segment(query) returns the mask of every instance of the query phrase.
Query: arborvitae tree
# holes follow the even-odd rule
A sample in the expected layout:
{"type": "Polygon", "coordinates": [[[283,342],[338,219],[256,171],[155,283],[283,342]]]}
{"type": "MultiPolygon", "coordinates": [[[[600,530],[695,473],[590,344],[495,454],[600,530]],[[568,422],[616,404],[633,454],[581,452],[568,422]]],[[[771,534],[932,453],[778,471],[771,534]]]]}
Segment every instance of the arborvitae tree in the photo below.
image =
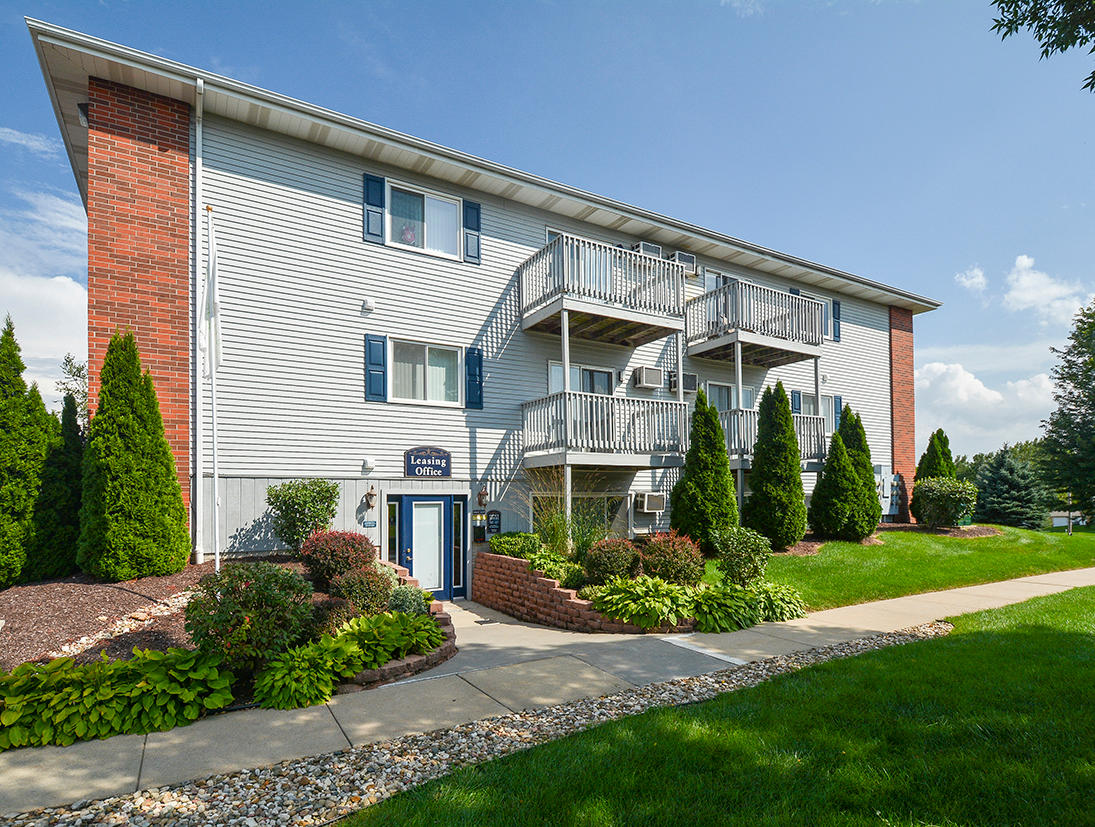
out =
{"type": "Polygon", "coordinates": [[[758,435],[753,455],[750,477],[751,494],[742,510],[742,523],[767,537],[775,550],[793,546],[805,536],[806,510],[801,476],[800,453],[787,395],[780,381],[774,388],[765,389],[758,411],[758,435]]]}
{"type": "Polygon", "coordinates": [[[1046,518],[1046,497],[1032,468],[1026,463],[1015,458],[1006,445],[1003,449],[997,452],[980,471],[977,478],[978,496],[974,517],[976,521],[1033,529],[1041,528],[1046,518]]]}
{"type": "Polygon", "coordinates": [[[816,535],[823,538],[861,540],[863,535],[857,535],[852,527],[856,524],[852,518],[861,497],[861,482],[839,432],[832,434],[829,450],[823,471],[813,491],[808,511],[809,524],[816,535]]]}
{"type": "Polygon", "coordinates": [[[190,549],[186,516],[173,458],[166,438],[151,376],[141,373],[139,353],[132,333],[117,333],[112,337],[102,366],[98,408],[91,422],[84,458],[82,502],[77,564],[89,573],[112,581],[178,572],[186,565],[190,549]]]}
{"type": "Polygon", "coordinates": [[[855,512],[852,516],[852,521],[856,526],[852,533],[858,535],[857,540],[870,535],[880,522],[882,514],[881,502],[878,496],[874,473],[874,467],[864,427],[860,415],[846,405],[841,414],[839,431],[850,459],[856,470],[861,486],[855,512]]]}
{"type": "Polygon", "coordinates": [[[739,518],[734,484],[730,470],[724,434],[718,419],[717,410],[709,404],[703,391],[699,389],[691,419],[689,447],[682,472],[670,495],[671,527],[697,542],[705,555],[713,556],[712,532],[737,525],[739,518]]]}
{"type": "Polygon", "coordinates": [[[61,425],[61,439],[53,443],[46,458],[41,487],[34,512],[35,544],[28,554],[24,580],[39,580],[66,576],[76,569],[76,551],[78,538],[82,488],[83,437],[80,429],[78,405],[74,396],[68,393],[64,398],[61,425]]]}
{"type": "Polygon", "coordinates": [[[43,466],[49,445],[56,433],[56,420],[46,410],[36,385],[28,391],[22,376],[24,368],[11,320],[8,316],[0,341],[0,588],[12,585],[22,577],[28,549],[34,542],[33,508],[40,486],[43,466]]]}
{"type": "MultiPolygon", "coordinates": [[[[956,469],[949,445],[949,439],[941,428],[932,433],[927,447],[918,462],[915,480],[920,481],[925,479],[942,477],[951,478],[956,478],[956,469]]],[[[918,522],[921,518],[918,506],[914,495],[910,504],[910,512],[918,522]]]]}

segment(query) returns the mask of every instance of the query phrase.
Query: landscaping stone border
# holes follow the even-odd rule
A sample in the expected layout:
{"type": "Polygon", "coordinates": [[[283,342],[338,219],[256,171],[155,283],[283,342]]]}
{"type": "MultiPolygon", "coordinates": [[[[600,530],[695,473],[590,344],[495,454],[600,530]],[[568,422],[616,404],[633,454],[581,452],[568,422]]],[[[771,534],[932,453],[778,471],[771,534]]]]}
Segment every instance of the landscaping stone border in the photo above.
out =
{"type": "Polygon", "coordinates": [[[694,621],[690,618],[674,626],[648,630],[606,617],[594,609],[591,601],[578,598],[575,590],[562,588],[557,580],[546,577],[542,571],[533,570],[526,559],[494,554],[480,551],[476,557],[472,583],[473,597],[476,602],[522,620],[547,626],[581,632],[643,634],[648,632],[671,633],[692,633],[694,621]]]}
{"type": "Polygon", "coordinates": [[[372,688],[404,679],[433,668],[457,654],[455,630],[449,613],[439,612],[431,612],[445,636],[445,641],[435,650],[426,654],[413,654],[401,659],[391,661],[378,668],[359,672],[347,682],[339,685],[336,689],[336,694],[346,694],[372,688]]]}

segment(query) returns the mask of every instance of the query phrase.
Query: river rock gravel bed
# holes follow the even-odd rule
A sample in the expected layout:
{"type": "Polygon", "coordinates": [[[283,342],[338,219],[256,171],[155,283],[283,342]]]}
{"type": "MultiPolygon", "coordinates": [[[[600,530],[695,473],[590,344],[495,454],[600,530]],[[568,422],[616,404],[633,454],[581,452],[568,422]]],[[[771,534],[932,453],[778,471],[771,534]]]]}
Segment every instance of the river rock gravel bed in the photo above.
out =
{"type": "Polygon", "coordinates": [[[327,754],[283,762],[274,766],[231,773],[176,786],[142,790],[133,794],[0,818],[0,827],[44,827],[48,825],[131,825],[135,827],[207,825],[319,825],[329,823],[361,808],[467,765],[479,763],[568,735],[598,724],[655,708],[699,702],[821,662],[948,634],[953,626],[941,621],[755,662],[704,675],[656,683],[607,696],[499,716],[425,734],[412,735],[327,754]]]}

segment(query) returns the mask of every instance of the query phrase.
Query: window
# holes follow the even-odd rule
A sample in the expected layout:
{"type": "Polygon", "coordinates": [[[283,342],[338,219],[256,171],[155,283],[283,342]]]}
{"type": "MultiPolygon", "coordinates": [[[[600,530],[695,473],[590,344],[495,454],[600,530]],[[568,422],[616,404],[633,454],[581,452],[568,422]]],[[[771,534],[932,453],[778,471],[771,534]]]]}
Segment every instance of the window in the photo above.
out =
{"type": "MultiPolygon", "coordinates": [[[[628,528],[628,496],[624,494],[593,494],[575,492],[572,499],[572,510],[575,520],[587,520],[591,522],[602,522],[613,534],[626,535],[628,528]]],[[[547,494],[532,494],[532,526],[533,530],[546,519],[550,519],[551,515],[562,508],[562,496],[547,494]]]]}
{"type": "Polygon", "coordinates": [[[563,234],[563,232],[549,227],[546,230],[546,243],[550,244],[552,242],[557,238],[563,234]]]}
{"type": "Polygon", "coordinates": [[[398,500],[388,500],[387,505],[387,543],[386,547],[387,555],[387,560],[392,563],[398,564],[399,531],[399,516],[400,504],[398,500]]]}
{"type": "Polygon", "coordinates": [[[465,540],[464,511],[464,500],[454,498],[452,512],[452,566],[453,580],[452,584],[454,588],[463,588],[463,560],[465,540]]]}
{"type": "MultiPolygon", "coordinates": [[[[708,382],[708,400],[719,412],[735,409],[737,400],[736,387],[731,384],[708,382]]],[[[744,390],[742,407],[747,410],[751,410],[754,405],[754,389],[747,386],[744,390]]]]}
{"type": "Polygon", "coordinates": [[[704,286],[705,292],[709,292],[729,284],[740,283],[751,283],[749,280],[737,275],[724,273],[710,268],[704,268],[704,286]]]}
{"type": "Polygon", "coordinates": [[[460,201],[398,185],[391,184],[389,188],[388,237],[393,245],[417,249],[453,258],[460,258],[460,201]]]}
{"type": "MultiPolygon", "coordinates": [[[[834,429],[834,400],[832,395],[821,395],[821,414],[825,419],[825,429],[827,434],[831,434],[834,429]]],[[[801,397],[802,401],[802,413],[806,415],[818,415],[815,402],[815,396],[811,393],[803,392],[801,397]]]]}
{"type": "Polygon", "coordinates": [[[392,391],[391,396],[393,400],[416,401],[455,405],[460,403],[460,391],[459,370],[460,354],[458,349],[392,340],[392,391]]]}
{"type": "MultiPolygon", "coordinates": [[[[570,380],[571,390],[604,395],[611,395],[613,391],[613,370],[605,368],[599,368],[570,364],[570,380]]],[[[563,392],[563,370],[561,362],[549,362],[548,394],[563,392]]]]}
{"type": "Polygon", "coordinates": [[[823,334],[826,339],[833,339],[833,310],[832,299],[826,298],[812,294],[802,293],[802,297],[813,299],[821,302],[823,306],[822,315],[822,326],[823,334]]]}

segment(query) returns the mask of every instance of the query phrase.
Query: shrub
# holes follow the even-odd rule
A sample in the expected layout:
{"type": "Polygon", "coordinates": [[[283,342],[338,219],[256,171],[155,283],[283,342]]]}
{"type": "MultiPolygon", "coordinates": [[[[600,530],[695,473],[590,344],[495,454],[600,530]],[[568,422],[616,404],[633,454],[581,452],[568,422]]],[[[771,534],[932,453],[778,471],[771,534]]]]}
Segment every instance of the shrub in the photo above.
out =
{"type": "MultiPolygon", "coordinates": [[[[915,477],[917,483],[928,479],[941,478],[956,478],[956,469],[949,446],[949,439],[941,428],[931,434],[927,448],[918,461],[915,477]]],[[[926,522],[922,509],[922,503],[917,500],[914,487],[914,493],[910,505],[910,512],[918,522],[926,522]]]]}
{"type": "Polygon", "coordinates": [[[690,440],[683,470],[670,495],[670,519],[672,528],[694,539],[706,556],[715,554],[711,533],[738,524],[737,497],[728,459],[725,438],[715,407],[708,404],[705,393],[700,389],[696,395],[695,407],[691,417],[690,440]]]}
{"type": "Polygon", "coordinates": [[[402,585],[394,589],[388,603],[388,611],[411,615],[425,615],[429,613],[429,603],[426,599],[422,590],[412,586],[402,585]]]}
{"type": "Polygon", "coordinates": [[[190,554],[187,514],[183,502],[173,456],[167,441],[152,379],[147,372],[142,375],[139,354],[133,333],[114,333],[103,362],[97,412],[90,424],[83,466],[83,484],[77,562],[83,570],[97,577],[115,581],[179,572],[186,564],[190,554]]]}
{"type": "Polygon", "coordinates": [[[603,592],[605,587],[602,585],[598,585],[588,584],[577,590],[577,597],[584,600],[595,601],[598,595],[599,595],[603,592]]]}
{"type": "Polygon", "coordinates": [[[693,585],[698,583],[704,572],[704,560],[697,545],[688,537],[671,530],[669,533],[659,533],[652,536],[639,552],[640,565],[643,573],[678,585],[693,585]]]}
{"type": "Polygon", "coordinates": [[[353,532],[333,531],[321,531],[313,534],[305,540],[300,549],[300,556],[318,588],[326,590],[332,579],[353,569],[374,564],[377,559],[377,550],[372,541],[365,535],[353,532]]]}
{"type": "Polygon", "coordinates": [[[632,579],[617,577],[609,581],[594,601],[594,608],[606,616],[647,629],[669,625],[675,625],[682,619],[691,615],[692,597],[689,588],[644,575],[632,579]]]}
{"type": "MultiPolygon", "coordinates": [[[[864,510],[861,505],[863,494],[862,482],[845,448],[844,443],[839,433],[833,433],[830,446],[823,471],[812,494],[808,512],[809,521],[813,530],[819,537],[855,541],[861,540],[873,531],[874,525],[865,526],[862,519],[857,519],[864,510]]],[[[872,485],[871,496],[876,499],[872,485]]]]}
{"type": "Polygon", "coordinates": [[[434,650],[444,642],[444,634],[431,615],[411,615],[395,613],[386,613],[368,617],[358,617],[345,624],[339,636],[349,635],[362,651],[362,669],[374,669],[394,659],[404,658],[409,654],[425,654],[434,650]]]}
{"type": "Polygon", "coordinates": [[[881,519],[882,509],[874,474],[874,467],[864,427],[860,416],[845,404],[842,412],[838,431],[860,484],[858,494],[854,499],[844,528],[843,539],[858,541],[873,534],[881,519]]]}
{"type": "Polygon", "coordinates": [[[692,612],[696,620],[695,631],[703,633],[714,633],[727,632],[752,627],[762,620],[762,614],[756,600],[740,585],[731,584],[719,587],[694,590],[692,612]]]}
{"type": "Polygon", "coordinates": [[[713,537],[717,555],[717,566],[725,581],[743,587],[763,576],[771,550],[769,541],[757,532],[744,527],[733,527],[715,533],[713,537]]]}
{"type": "Polygon", "coordinates": [[[806,607],[799,592],[791,586],[762,581],[750,585],[745,592],[755,604],[760,622],[780,622],[806,616],[806,607]]]}
{"type": "Polygon", "coordinates": [[[638,563],[638,552],[634,544],[629,540],[621,538],[607,538],[593,545],[585,556],[584,567],[589,583],[595,585],[603,584],[615,577],[626,577],[635,573],[638,563]]]}
{"type": "Polygon", "coordinates": [[[800,453],[788,399],[781,381],[774,388],[768,386],[763,395],[758,410],[758,435],[754,450],[750,475],[751,495],[745,503],[742,513],[742,524],[754,529],[770,540],[773,548],[780,549],[795,545],[805,535],[806,511],[801,476],[800,453]]]}
{"type": "Polygon", "coordinates": [[[293,709],[327,702],[332,696],[338,678],[349,678],[361,670],[362,651],[350,637],[323,635],[320,639],[304,646],[291,649],[272,659],[257,677],[254,684],[254,698],[262,708],[293,709]]]}
{"type": "Polygon", "coordinates": [[[328,530],[337,512],[339,487],[337,483],[322,479],[290,481],[267,489],[266,500],[272,511],[273,531],[276,537],[294,552],[299,552],[306,539],[314,532],[328,530]]]}
{"type": "Polygon", "coordinates": [[[75,398],[70,394],[65,396],[62,414],[60,440],[51,446],[45,460],[40,491],[37,497],[34,514],[35,540],[33,547],[28,552],[27,563],[23,575],[24,580],[39,580],[66,576],[76,569],[76,550],[79,537],[79,518],[82,496],[82,466],[84,446],[79,423],[75,398]]]}
{"type": "Polygon", "coordinates": [[[990,458],[978,474],[977,481],[978,495],[974,518],[978,521],[1031,529],[1041,528],[1046,516],[1046,494],[1030,466],[1014,457],[1006,446],[990,458]]]}
{"type": "Polygon", "coordinates": [[[349,601],[361,615],[374,615],[386,611],[394,588],[391,578],[374,564],[350,570],[333,578],[330,585],[331,594],[349,601]]]}
{"type": "Polygon", "coordinates": [[[334,636],[344,624],[360,614],[350,602],[341,598],[330,597],[313,606],[312,630],[310,635],[311,639],[318,639],[325,634],[334,636]]]}
{"type": "Polygon", "coordinates": [[[102,660],[79,666],[70,658],[56,659],[44,664],[26,663],[9,673],[0,673],[0,749],[51,744],[65,746],[80,740],[88,740],[120,734],[135,734],[166,730],[195,720],[208,711],[222,708],[232,702],[232,674],[223,670],[220,655],[172,648],[165,652],[135,650],[132,659],[114,661],[102,660]]]}
{"type": "Polygon", "coordinates": [[[917,481],[914,488],[914,496],[919,504],[920,521],[931,527],[953,526],[972,515],[977,499],[977,487],[971,482],[944,477],[938,477],[917,481]]]}
{"type": "Polygon", "coordinates": [[[249,678],[271,658],[297,644],[307,635],[312,614],[311,598],[312,589],[299,574],[267,562],[227,564],[220,572],[203,577],[186,609],[185,628],[199,649],[206,653],[223,655],[225,666],[241,678],[249,678]]]}
{"type": "Polygon", "coordinates": [[[489,543],[491,553],[507,556],[528,559],[541,550],[542,546],[540,538],[537,534],[521,532],[505,532],[491,536],[489,543]]]}
{"type": "Polygon", "coordinates": [[[557,553],[545,549],[532,556],[529,560],[530,569],[543,572],[544,576],[557,580],[562,588],[579,589],[586,581],[585,572],[582,566],[557,553]]]}

